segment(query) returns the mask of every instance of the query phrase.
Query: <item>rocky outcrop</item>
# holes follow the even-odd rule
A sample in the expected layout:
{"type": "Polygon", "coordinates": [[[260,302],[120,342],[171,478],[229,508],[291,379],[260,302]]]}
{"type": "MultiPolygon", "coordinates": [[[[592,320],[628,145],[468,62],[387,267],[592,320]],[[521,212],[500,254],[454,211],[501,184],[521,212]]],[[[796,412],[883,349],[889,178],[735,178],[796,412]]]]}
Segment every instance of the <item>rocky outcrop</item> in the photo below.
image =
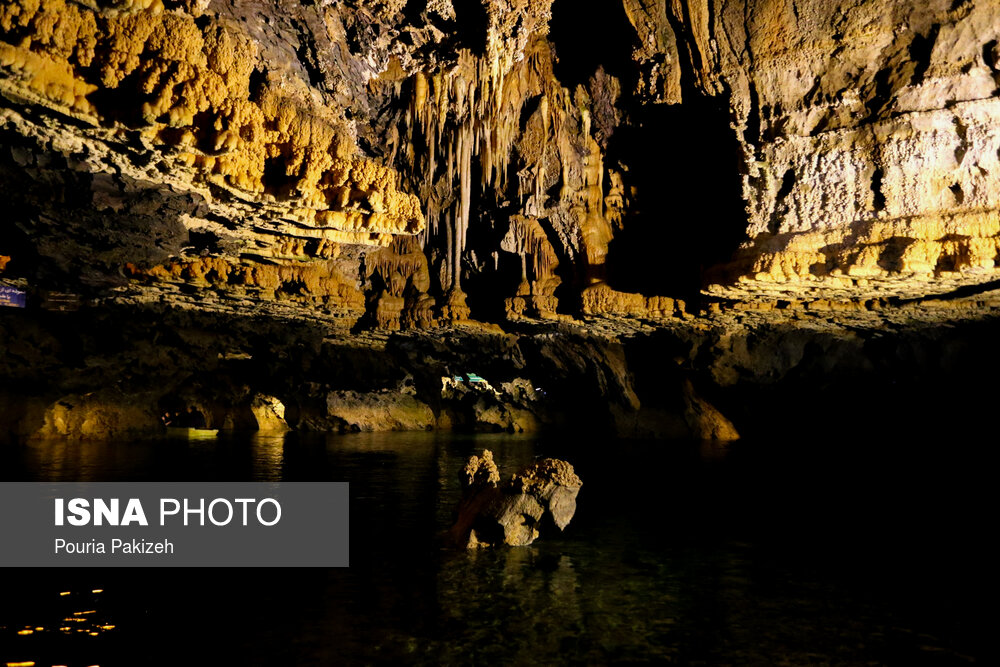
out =
{"type": "Polygon", "coordinates": [[[439,428],[464,429],[482,431],[503,431],[516,433],[540,431],[548,418],[545,392],[535,388],[530,380],[519,378],[501,384],[499,389],[495,389],[487,381],[473,383],[444,377],[441,395],[442,410],[438,422],[439,428]]]}
{"type": "Polygon", "coordinates": [[[472,456],[460,475],[463,487],[463,497],[458,506],[456,522],[448,534],[449,541],[458,546],[470,549],[505,545],[512,546],[525,546],[534,542],[549,524],[563,531],[576,513],[576,501],[582,482],[569,463],[556,459],[545,459],[516,473],[503,483],[491,451],[485,449],[480,456],[472,456]]]}
{"type": "Polygon", "coordinates": [[[1000,31],[991,2],[754,2],[685,4],[683,14],[672,10],[690,49],[694,84],[701,94],[726,98],[743,156],[740,178],[747,215],[747,239],[731,264],[714,274],[708,292],[736,299],[824,298],[841,300],[886,297],[918,298],[997,280],[994,268],[1000,236],[1000,190],[990,175],[998,169],[998,79],[994,51],[1000,31]]]}
{"type": "MultiPolygon", "coordinates": [[[[286,61],[267,60],[260,44],[241,27],[205,12],[198,3],[166,10],[161,2],[141,3],[122,9],[48,0],[8,3],[0,16],[0,63],[6,75],[0,80],[3,95],[12,101],[40,106],[83,125],[68,145],[66,133],[9,110],[4,120],[7,128],[59,151],[88,154],[87,172],[108,174],[127,173],[131,177],[183,191],[205,193],[210,210],[218,192],[234,209],[214,211],[232,220],[241,209],[245,228],[251,220],[295,240],[364,240],[372,234],[420,231],[423,221],[416,199],[397,191],[393,173],[378,164],[357,157],[343,110],[319,102],[286,61]],[[117,147],[122,143],[136,145],[130,152],[117,147]]],[[[115,195],[105,192],[104,203],[115,206],[115,195]]],[[[267,238],[267,234],[251,233],[251,238],[267,238]]]]}
{"type": "MultiPolygon", "coordinates": [[[[343,432],[359,431],[430,430],[435,427],[435,416],[429,406],[411,394],[391,391],[364,393],[349,390],[331,392],[327,397],[327,421],[343,432]]],[[[324,430],[322,422],[313,421],[308,424],[315,429],[324,430]]]]}
{"type": "Polygon", "coordinates": [[[258,431],[264,433],[278,434],[286,432],[290,429],[285,419],[285,406],[278,398],[260,394],[256,394],[251,403],[251,410],[255,419],[258,431]]]}
{"type": "Polygon", "coordinates": [[[761,2],[606,2],[593,18],[606,27],[603,55],[585,52],[583,23],[567,3],[352,2],[320,7],[276,0],[247,4],[204,2],[78,3],[10,2],[0,13],[1,170],[9,176],[16,212],[1,251],[15,276],[86,291],[118,287],[117,295],[173,300],[179,288],[217,293],[225,299],[281,299],[305,310],[338,312],[346,327],[428,327],[484,318],[630,317],[657,320],[685,317],[691,297],[757,303],[923,299],[992,283],[1000,236],[997,149],[998,30],[990,2],[761,2]],[[699,197],[683,188],[711,164],[717,196],[702,206],[717,232],[689,230],[699,197]]]}
{"type": "Polygon", "coordinates": [[[559,314],[666,319],[683,316],[694,285],[711,297],[740,302],[916,300],[993,282],[1000,233],[1000,193],[989,175],[997,171],[998,31],[990,2],[761,2],[624,1],[601,7],[607,55],[583,54],[568,3],[349,3],[319,7],[273,0],[244,6],[211,2],[72,3],[10,2],[0,13],[1,169],[11,172],[19,241],[0,248],[16,274],[109,287],[126,281],[160,298],[170,299],[176,284],[242,298],[283,298],[305,309],[338,310],[349,326],[424,327],[466,320],[478,309],[518,318],[553,318],[559,314]],[[694,182],[681,171],[705,164],[698,152],[713,152],[719,202],[736,193],[730,208],[706,207],[725,216],[716,235],[680,230],[654,188],[665,181],[694,182]],[[666,279],[635,279],[661,239],[689,246],[683,255],[662,247],[666,279]],[[725,138],[702,143],[664,128],[689,123],[688,132],[725,138]],[[675,231],[664,235],[652,227],[657,216],[675,231]],[[365,243],[393,247],[366,254],[365,243]]]}
{"type": "Polygon", "coordinates": [[[5,433],[23,439],[66,438],[75,440],[98,438],[122,438],[158,432],[160,428],[159,419],[151,396],[129,397],[117,392],[107,390],[84,395],[70,394],[53,401],[39,397],[0,396],[0,404],[3,414],[0,424],[0,438],[5,433]]]}
{"type": "MultiPolygon", "coordinates": [[[[4,358],[0,392],[14,397],[22,416],[30,403],[49,407],[68,396],[73,415],[91,414],[91,391],[115,404],[118,390],[149,395],[152,414],[182,395],[220,426],[281,425],[253,396],[280,398],[288,427],[323,430],[446,429],[525,431],[572,426],[574,413],[591,415],[602,429],[633,436],[732,440],[754,416],[739,412],[752,388],[798,377],[796,369],[833,338],[853,352],[838,361],[860,373],[875,366],[872,342],[888,331],[937,350],[934,325],[973,331],[995,320],[1000,306],[1000,192],[994,176],[1000,168],[1000,25],[988,0],[787,0],[626,0],[604,3],[392,0],[327,3],[160,0],[130,2],[15,0],[0,7],[0,186],[7,209],[0,219],[0,283],[28,293],[28,310],[0,321],[4,358]],[[441,388],[441,379],[471,370],[483,373],[494,389],[441,388]],[[764,350],[759,339],[787,346],[764,350]]],[[[138,424],[141,415],[82,419],[54,407],[44,428],[65,435],[138,424]]]]}

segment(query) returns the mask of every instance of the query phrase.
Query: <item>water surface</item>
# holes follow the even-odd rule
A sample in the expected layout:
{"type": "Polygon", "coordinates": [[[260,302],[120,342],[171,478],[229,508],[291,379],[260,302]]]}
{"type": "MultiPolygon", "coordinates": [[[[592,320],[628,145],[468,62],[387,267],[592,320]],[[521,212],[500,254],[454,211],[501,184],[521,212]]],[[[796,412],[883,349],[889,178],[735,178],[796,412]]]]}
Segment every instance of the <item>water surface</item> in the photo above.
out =
{"type": "Polygon", "coordinates": [[[7,481],[348,481],[351,485],[351,568],[342,569],[4,570],[0,610],[0,661],[72,665],[212,664],[311,665],[399,662],[428,664],[674,662],[680,664],[968,664],[980,657],[979,631],[985,626],[973,611],[988,590],[982,535],[988,523],[983,448],[846,441],[736,444],[727,448],[687,443],[428,434],[421,433],[275,438],[236,435],[215,441],[45,442],[0,448],[0,476],[7,481]],[[572,461],[583,481],[577,515],[564,533],[524,548],[469,552],[446,549],[439,541],[459,494],[458,472],[469,455],[489,447],[507,472],[544,455],[572,461]]]}

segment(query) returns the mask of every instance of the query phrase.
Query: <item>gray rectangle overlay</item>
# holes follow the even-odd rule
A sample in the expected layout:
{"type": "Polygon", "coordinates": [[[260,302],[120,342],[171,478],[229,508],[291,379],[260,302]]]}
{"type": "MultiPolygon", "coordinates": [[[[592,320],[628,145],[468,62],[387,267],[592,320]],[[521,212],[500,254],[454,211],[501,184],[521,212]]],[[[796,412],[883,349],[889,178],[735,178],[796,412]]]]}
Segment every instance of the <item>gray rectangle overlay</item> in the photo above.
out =
{"type": "Polygon", "coordinates": [[[96,483],[0,482],[0,567],[347,567],[349,563],[349,484],[344,482],[216,483],[96,483]],[[101,525],[94,525],[94,499],[101,499],[109,506],[118,498],[118,525],[109,525],[108,513],[102,514],[101,525]],[[82,515],[69,509],[70,499],[87,499],[91,516],[86,525],[71,525],[70,518],[80,523],[82,515]],[[136,499],[148,526],[139,525],[135,512],[129,525],[123,525],[130,499],[136,499]],[[63,525],[56,525],[56,499],[63,499],[63,525]],[[205,511],[189,513],[184,526],[184,500],[188,509],[197,510],[203,498],[205,511]],[[276,505],[280,505],[281,517],[275,524],[276,505]],[[173,500],[177,501],[179,513],[169,514],[174,508],[173,500]],[[161,526],[161,500],[166,513],[161,526]]]}

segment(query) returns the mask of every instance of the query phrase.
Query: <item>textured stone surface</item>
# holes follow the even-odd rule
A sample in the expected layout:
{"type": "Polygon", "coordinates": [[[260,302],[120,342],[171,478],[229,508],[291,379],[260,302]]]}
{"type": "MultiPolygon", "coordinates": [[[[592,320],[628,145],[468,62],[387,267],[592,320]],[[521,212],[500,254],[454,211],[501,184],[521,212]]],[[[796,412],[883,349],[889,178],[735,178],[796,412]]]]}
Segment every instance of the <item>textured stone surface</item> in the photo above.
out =
{"type": "MultiPolygon", "coordinates": [[[[592,10],[608,29],[605,56],[583,53],[586,23],[565,2],[398,3],[194,2],[84,3],[17,0],[0,11],[0,130],[7,146],[0,163],[16,192],[16,228],[27,237],[4,251],[13,272],[65,283],[83,279],[106,288],[126,280],[180,284],[246,296],[268,299],[281,292],[306,308],[335,309],[370,326],[394,329],[491,316],[547,318],[576,314],[668,318],[682,315],[696,285],[713,297],[739,301],[915,299],[993,282],[1000,227],[998,187],[998,27],[991,2],[705,1],[606,3],[592,10]],[[654,189],[714,141],[712,180],[736,195],[716,234],[653,232],[651,227],[703,224],[674,220],[654,189]],[[662,280],[637,277],[659,238],[696,246],[662,280]],[[368,253],[355,244],[391,245],[385,252],[368,253]],[[326,263],[326,268],[302,269],[303,259],[326,263]],[[678,133],[684,124],[708,143],[678,133]]],[[[683,251],[663,248],[666,263],[683,251]]]]}
{"type": "Polygon", "coordinates": [[[255,420],[258,431],[269,433],[284,433],[290,429],[285,419],[285,405],[276,397],[258,394],[253,397],[250,408],[255,420]]]}
{"type": "Polygon", "coordinates": [[[1000,31],[993,2],[789,2],[703,3],[699,20],[690,2],[691,24],[701,64],[695,71],[699,87],[709,94],[726,96],[743,152],[742,189],[748,215],[747,238],[734,264],[717,273],[709,292],[737,299],[920,297],[993,281],[1000,238],[1000,190],[993,175],[998,169],[1000,103],[995,50],[1000,31]],[[695,25],[705,25],[700,39],[695,25]]]}
{"type": "Polygon", "coordinates": [[[514,474],[503,484],[491,450],[483,450],[481,455],[471,457],[460,475],[464,491],[458,507],[456,522],[447,535],[452,543],[470,549],[501,546],[528,546],[537,539],[546,522],[563,531],[576,512],[576,498],[583,484],[569,463],[556,459],[544,459],[514,474]]]}
{"type": "MultiPolygon", "coordinates": [[[[0,11],[0,281],[28,292],[30,314],[1,314],[6,373],[0,391],[13,399],[7,430],[35,433],[41,427],[35,412],[68,397],[75,416],[98,409],[76,399],[98,390],[104,406],[116,405],[119,385],[148,396],[151,407],[179,394],[201,402],[217,424],[251,425],[256,393],[283,402],[290,427],[319,429],[438,428],[523,430],[566,425],[573,411],[591,412],[602,426],[630,435],[731,439],[743,429],[727,390],[787,379],[832,338],[844,341],[842,362],[852,369],[872,367],[872,342],[885,333],[917,338],[914,348],[938,350],[933,326],[977,331],[996,319],[1000,217],[1000,26],[992,0],[720,0],[327,2],[199,0],[133,2],[13,0],[0,11]],[[474,368],[490,377],[496,393],[442,396],[440,378],[474,368]],[[223,369],[230,384],[210,401],[201,372],[223,369]],[[56,303],[74,303],[62,326],[42,310],[56,303]],[[407,372],[417,380],[412,393],[399,390],[407,372]],[[774,351],[754,347],[754,340],[777,340],[774,351]],[[78,343],[57,331],[80,330],[78,343]],[[126,341],[112,350],[101,339],[126,341]]],[[[98,433],[61,408],[53,433],[98,433]]],[[[119,431],[147,417],[123,412],[97,421],[119,431]]]]}
{"type": "Polygon", "coordinates": [[[434,414],[426,404],[411,395],[395,392],[368,393],[364,394],[352,391],[338,391],[330,393],[327,397],[327,410],[328,418],[338,425],[340,430],[347,431],[431,430],[435,423],[434,414]]]}

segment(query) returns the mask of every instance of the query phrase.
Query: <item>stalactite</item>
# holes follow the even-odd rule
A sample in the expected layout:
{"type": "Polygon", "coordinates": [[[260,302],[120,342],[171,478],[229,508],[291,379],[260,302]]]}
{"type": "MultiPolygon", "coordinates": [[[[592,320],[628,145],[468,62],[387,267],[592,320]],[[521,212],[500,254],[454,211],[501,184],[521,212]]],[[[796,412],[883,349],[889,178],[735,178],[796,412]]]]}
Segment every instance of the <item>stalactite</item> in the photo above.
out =
{"type": "Polygon", "coordinates": [[[510,225],[507,233],[501,241],[501,249],[520,255],[522,279],[515,295],[505,300],[508,317],[521,317],[527,315],[538,317],[555,317],[558,303],[554,293],[561,282],[555,271],[558,261],[555,251],[537,220],[517,215],[510,217],[510,225]],[[531,272],[528,271],[528,259],[529,255],[531,259],[531,272]]]}
{"type": "Polygon", "coordinates": [[[460,195],[455,222],[455,244],[453,278],[452,289],[460,290],[461,255],[465,248],[466,238],[471,210],[471,172],[473,145],[470,127],[466,126],[459,132],[458,140],[459,144],[460,195]]]}
{"type": "MultiPolygon", "coordinates": [[[[413,73],[406,87],[400,141],[414,147],[413,155],[399,153],[424,203],[427,230],[421,242],[432,248],[436,237],[445,251],[439,266],[442,313],[461,300],[463,259],[467,257],[470,225],[478,224],[474,217],[478,192],[500,201],[514,201],[522,213],[544,219],[556,208],[577,221],[578,229],[562,240],[573,248],[567,253],[597,267],[587,274],[599,278],[612,230],[605,216],[603,152],[591,134],[590,99],[584,87],[566,90],[555,77],[552,46],[545,36],[549,7],[544,2],[527,7],[490,13],[487,43],[480,55],[463,48],[452,63],[436,71],[413,73]],[[553,163],[562,165],[562,187],[557,199],[551,197],[553,163]],[[532,17],[522,29],[522,12],[532,17]],[[517,160],[516,180],[512,181],[512,163],[517,160]]],[[[526,272],[535,278],[550,276],[554,255],[536,250],[525,251],[526,272]]]]}
{"type": "MultiPolygon", "coordinates": [[[[478,57],[466,50],[459,54],[455,66],[448,71],[431,74],[420,72],[411,77],[410,100],[404,119],[406,141],[422,144],[423,150],[417,163],[410,161],[410,172],[417,178],[426,201],[427,232],[422,242],[443,233],[446,248],[441,287],[444,293],[461,289],[461,267],[473,211],[473,160],[480,166],[479,186],[484,193],[494,188],[499,199],[508,187],[508,175],[513,148],[520,135],[520,117],[524,107],[530,100],[538,100],[543,119],[544,143],[556,146],[559,124],[551,121],[550,107],[563,108],[569,99],[567,92],[559,86],[552,72],[552,55],[545,40],[537,40],[520,63],[513,62],[513,55],[497,47],[478,57]]],[[[535,172],[535,178],[518,183],[518,196],[522,201],[532,198],[541,202],[546,174],[543,163],[535,172]]]]}

